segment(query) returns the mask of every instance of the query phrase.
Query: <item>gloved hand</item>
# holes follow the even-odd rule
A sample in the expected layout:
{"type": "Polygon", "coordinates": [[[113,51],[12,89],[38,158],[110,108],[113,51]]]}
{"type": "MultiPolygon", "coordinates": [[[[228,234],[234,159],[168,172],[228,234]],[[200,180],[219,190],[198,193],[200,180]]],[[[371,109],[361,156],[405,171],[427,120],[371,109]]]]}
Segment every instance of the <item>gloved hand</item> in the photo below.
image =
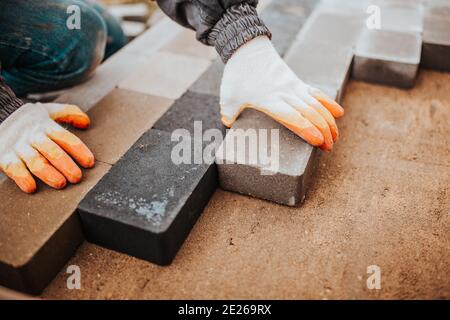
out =
{"type": "Polygon", "coordinates": [[[18,109],[0,124],[0,167],[7,176],[14,180],[21,190],[27,193],[33,193],[36,189],[36,183],[32,174],[53,188],[60,189],[66,186],[66,179],[71,183],[78,183],[82,177],[82,172],[72,159],[76,160],[82,167],[89,168],[94,166],[95,160],[93,155],[80,139],[60,126],[57,122],[70,124],[77,128],[86,129],[90,123],[88,116],[77,107],[73,105],[67,105],[52,103],[45,104],[37,103],[28,103],[18,109]]]}
{"type": "Polygon", "coordinates": [[[263,112],[295,133],[312,145],[319,146],[324,150],[331,150],[339,135],[335,119],[342,116],[344,112],[342,107],[319,90],[308,85],[298,78],[277,53],[268,37],[262,36],[249,41],[237,50],[226,64],[222,80],[220,103],[223,124],[230,127],[245,108],[253,108],[263,112]]]}

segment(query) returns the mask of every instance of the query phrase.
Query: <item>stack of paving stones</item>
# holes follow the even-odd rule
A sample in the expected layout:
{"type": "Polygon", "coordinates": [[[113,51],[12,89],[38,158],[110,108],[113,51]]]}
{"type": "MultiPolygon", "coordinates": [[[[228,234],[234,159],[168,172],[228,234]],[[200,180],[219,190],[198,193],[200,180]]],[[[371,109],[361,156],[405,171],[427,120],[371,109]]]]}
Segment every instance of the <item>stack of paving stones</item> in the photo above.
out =
{"type": "MultiPolygon", "coordinates": [[[[413,86],[420,62],[422,41],[423,21],[423,8],[422,1],[418,0],[407,1],[395,0],[372,0],[367,4],[373,6],[379,10],[381,21],[378,29],[364,28],[360,38],[355,49],[355,55],[354,66],[352,75],[354,79],[370,82],[377,83],[405,88],[409,88],[413,86]]],[[[371,27],[375,27],[374,23],[371,27]]]]}
{"type": "Polygon", "coordinates": [[[364,28],[355,49],[354,65],[352,73],[352,77],[359,80],[404,88],[412,88],[420,65],[425,68],[443,71],[450,71],[450,2],[445,0],[370,0],[367,5],[376,5],[380,9],[381,25],[379,30],[364,28]]]}
{"type": "MultiPolygon", "coordinates": [[[[57,192],[39,184],[40,193],[32,196],[23,194],[8,180],[0,175],[0,285],[35,294],[42,290],[72,255],[85,238],[98,244],[160,264],[170,263],[217,186],[217,180],[226,189],[289,205],[301,203],[321,152],[310,146],[268,117],[251,110],[245,111],[235,124],[233,129],[278,129],[280,157],[279,169],[262,176],[263,165],[247,164],[246,160],[229,165],[198,161],[176,165],[173,156],[179,141],[190,141],[188,152],[191,159],[199,159],[208,147],[201,135],[211,129],[224,133],[225,129],[219,121],[219,89],[223,66],[213,49],[197,43],[192,31],[184,29],[164,17],[160,22],[135,40],[97,69],[88,81],[63,94],[56,101],[77,104],[90,115],[93,124],[91,130],[75,132],[90,146],[98,161],[94,169],[84,171],[84,182],[57,192]],[[178,135],[178,142],[171,138],[176,128],[178,135]],[[201,127],[193,124],[199,120],[201,127]]],[[[352,54],[362,47],[361,52],[375,50],[361,42],[362,23],[367,1],[353,0],[342,1],[324,0],[299,34],[300,29],[313,8],[316,1],[279,0],[275,2],[261,1],[259,9],[267,8],[261,13],[273,33],[275,46],[299,77],[320,88],[334,98],[340,99],[351,68],[352,54]]],[[[448,4],[440,1],[428,1],[424,10],[422,63],[424,67],[448,71],[449,27],[448,4]]],[[[417,36],[417,30],[382,30],[382,32],[403,33],[411,37],[417,36]]],[[[378,49],[383,50],[384,40],[380,40],[378,49]]],[[[401,5],[406,1],[391,0],[401,5]]],[[[370,69],[371,63],[364,63],[370,69]]]]}

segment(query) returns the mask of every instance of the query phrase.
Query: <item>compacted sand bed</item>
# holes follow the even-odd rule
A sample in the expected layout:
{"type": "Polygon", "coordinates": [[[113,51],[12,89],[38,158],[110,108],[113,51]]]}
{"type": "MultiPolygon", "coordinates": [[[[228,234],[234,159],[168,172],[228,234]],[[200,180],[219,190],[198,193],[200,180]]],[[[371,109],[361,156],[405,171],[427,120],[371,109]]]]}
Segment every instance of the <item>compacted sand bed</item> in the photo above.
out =
{"type": "Polygon", "coordinates": [[[118,253],[85,242],[67,265],[77,264],[81,269],[82,290],[68,290],[66,286],[67,275],[64,268],[41,296],[45,298],[71,299],[136,298],[191,298],[195,299],[220,298],[311,298],[315,299],[356,298],[450,298],[450,74],[427,71],[421,71],[414,90],[402,90],[352,81],[348,85],[343,103],[347,114],[339,122],[341,137],[333,152],[322,157],[319,169],[304,205],[298,208],[291,208],[219,190],[213,197],[173,263],[168,267],[161,267],[118,253]],[[368,265],[378,265],[381,269],[381,290],[368,290],[366,286],[368,265]]]}

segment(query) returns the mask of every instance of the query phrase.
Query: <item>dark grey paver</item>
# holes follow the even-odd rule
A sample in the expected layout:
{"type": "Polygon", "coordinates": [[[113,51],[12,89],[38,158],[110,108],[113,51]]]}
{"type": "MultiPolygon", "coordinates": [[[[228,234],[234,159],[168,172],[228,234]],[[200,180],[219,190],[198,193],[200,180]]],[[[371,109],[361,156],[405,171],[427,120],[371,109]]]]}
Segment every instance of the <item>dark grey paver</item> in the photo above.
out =
{"type": "Polygon", "coordinates": [[[166,113],[154,124],[153,128],[163,131],[170,132],[180,128],[186,129],[193,134],[194,130],[194,121],[201,121],[202,128],[202,132],[208,129],[219,129],[224,136],[226,127],[221,122],[219,99],[217,96],[209,95],[188,91],[174,103],[166,113]]]}
{"type": "Polygon", "coordinates": [[[223,73],[225,65],[223,63],[220,59],[215,59],[210,66],[189,89],[191,91],[203,94],[218,96],[220,95],[220,87],[223,73]]]}
{"type": "MultiPolygon", "coordinates": [[[[170,133],[152,129],[143,135],[112,169],[88,194],[78,206],[83,228],[88,241],[162,265],[169,264],[181,246],[217,186],[217,176],[216,167],[207,163],[195,164],[174,164],[171,154],[178,141],[172,142],[170,133]]],[[[200,148],[194,148],[191,159],[203,151],[200,143],[200,148]]]]}
{"type": "Polygon", "coordinates": [[[380,30],[372,31],[365,30],[363,33],[356,47],[352,73],[353,79],[406,88],[412,87],[417,73],[421,55],[421,49],[422,43],[420,35],[415,33],[406,33],[380,30]]]}

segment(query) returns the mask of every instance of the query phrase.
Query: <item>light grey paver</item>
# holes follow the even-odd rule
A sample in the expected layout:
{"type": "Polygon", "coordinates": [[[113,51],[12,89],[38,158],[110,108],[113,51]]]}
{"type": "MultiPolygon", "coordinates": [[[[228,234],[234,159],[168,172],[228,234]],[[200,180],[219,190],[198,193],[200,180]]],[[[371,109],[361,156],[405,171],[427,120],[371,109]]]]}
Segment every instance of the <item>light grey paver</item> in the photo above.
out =
{"type": "Polygon", "coordinates": [[[228,133],[223,144],[216,153],[216,162],[218,166],[220,184],[223,189],[291,206],[295,206],[303,201],[311,175],[315,168],[320,151],[308,144],[289,130],[259,111],[247,109],[241,115],[228,133]],[[271,130],[278,132],[279,142],[268,137],[274,137],[271,130]],[[266,165],[265,156],[273,160],[270,165],[266,165]],[[247,143],[243,142],[247,139],[247,143]]]}
{"type": "Polygon", "coordinates": [[[404,33],[391,31],[375,30],[365,30],[362,35],[356,47],[352,73],[353,79],[406,88],[412,87],[416,76],[420,60],[421,52],[421,38],[419,34],[411,33],[404,33]]]}

